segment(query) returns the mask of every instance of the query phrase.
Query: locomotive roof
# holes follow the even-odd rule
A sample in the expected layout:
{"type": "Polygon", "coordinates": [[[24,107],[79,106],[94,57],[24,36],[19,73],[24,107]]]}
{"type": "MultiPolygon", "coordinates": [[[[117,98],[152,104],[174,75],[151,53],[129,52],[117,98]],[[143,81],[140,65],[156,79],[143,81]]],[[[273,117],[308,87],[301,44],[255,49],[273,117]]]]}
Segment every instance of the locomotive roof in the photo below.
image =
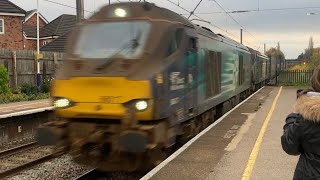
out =
{"type": "Polygon", "coordinates": [[[184,17],[168,9],[159,7],[152,3],[146,2],[124,2],[122,3],[117,3],[106,6],[100,9],[100,11],[95,14],[91,17],[88,19],[97,20],[111,18],[120,18],[114,15],[114,13],[116,9],[120,8],[126,11],[127,16],[123,18],[130,18],[147,17],[151,19],[160,19],[178,22],[191,27],[194,27],[194,25],[184,17]]]}
{"type": "Polygon", "coordinates": [[[197,32],[210,37],[214,38],[219,41],[233,46],[244,50],[248,51],[247,47],[231,39],[220,34],[216,34],[209,29],[209,28],[197,26],[191,22],[186,18],[168,9],[156,6],[155,4],[147,2],[125,2],[121,3],[117,3],[105,6],[100,9],[101,10],[88,19],[90,20],[100,20],[114,18],[120,18],[115,15],[115,9],[121,8],[126,11],[126,17],[122,18],[132,18],[147,17],[151,19],[161,19],[175,22],[179,22],[191,28],[195,28],[197,32]]]}
{"type": "Polygon", "coordinates": [[[259,51],[253,49],[249,47],[247,47],[252,54],[258,54],[256,55],[264,58],[268,58],[269,57],[263,54],[259,51]]]}
{"type": "Polygon", "coordinates": [[[214,33],[211,29],[197,25],[195,28],[196,28],[197,32],[203,35],[210,37],[212,37],[219,41],[230,45],[244,50],[247,51],[249,51],[247,47],[240,43],[239,43],[236,41],[223,35],[214,33]]]}

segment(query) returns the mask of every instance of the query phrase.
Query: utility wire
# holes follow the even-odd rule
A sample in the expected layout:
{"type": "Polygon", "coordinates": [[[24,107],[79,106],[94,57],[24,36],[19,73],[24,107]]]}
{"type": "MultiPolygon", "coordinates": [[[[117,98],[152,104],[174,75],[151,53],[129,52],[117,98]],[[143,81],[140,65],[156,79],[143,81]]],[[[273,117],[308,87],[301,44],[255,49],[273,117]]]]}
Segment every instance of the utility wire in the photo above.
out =
{"type": "Polygon", "coordinates": [[[213,1],[228,15],[232,20],[233,18],[233,21],[237,23],[241,28],[255,39],[256,39],[254,35],[253,35],[241,25],[238,21],[225,10],[216,0],[211,0],[213,1]]]}
{"type": "MultiPolygon", "coordinates": [[[[255,12],[272,11],[280,11],[295,10],[312,9],[320,9],[320,7],[293,7],[289,8],[279,8],[263,9],[259,9],[245,10],[241,10],[227,11],[227,13],[232,14],[235,13],[242,13],[255,12]]],[[[217,14],[226,13],[226,12],[219,11],[221,12],[199,12],[196,14],[217,14]]],[[[185,15],[189,15],[187,14],[182,14],[185,15]]]]}
{"type": "MultiPolygon", "coordinates": [[[[219,27],[220,26],[215,25],[211,22],[210,21],[207,23],[214,27],[229,34],[230,35],[238,39],[238,38],[240,38],[235,35],[231,33],[226,30],[219,27]]],[[[190,11],[175,3],[170,0],[165,0],[167,1],[183,10],[187,12],[189,13],[186,15],[189,15],[190,11]]],[[[194,16],[205,22],[207,20],[205,20],[197,15],[195,14],[193,14],[194,16]]],[[[258,47],[254,45],[245,41],[244,42],[253,46],[257,48],[258,47]]]]}
{"type": "MultiPolygon", "coordinates": [[[[193,15],[195,11],[198,7],[202,1],[203,0],[200,0],[198,4],[196,6],[193,11],[191,11],[189,16],[188,19],[193,15]]],[[[178,4],[179,6],[179,1],[178,4]]]]}
{"type": "MultiPolygon", "coordinates": [[[[62,6],[71,8],[76,9],[78,8],[72,6],[61,3],[56,2],[49,0],[43,0],[47,2],[48,2],[62,6]]],[[[90,13],[94,13],[94,12],[86,10],[83,11],[90,13]]]]}

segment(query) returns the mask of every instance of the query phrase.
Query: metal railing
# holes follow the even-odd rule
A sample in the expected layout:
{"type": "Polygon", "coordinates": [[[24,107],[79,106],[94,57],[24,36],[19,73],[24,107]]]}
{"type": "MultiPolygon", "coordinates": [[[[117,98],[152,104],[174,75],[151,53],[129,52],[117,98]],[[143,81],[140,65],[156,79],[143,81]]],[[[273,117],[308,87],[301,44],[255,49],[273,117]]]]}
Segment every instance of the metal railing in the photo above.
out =
{"type": "Polygon", "coordinates": [[[313,70],[282,70],[277,72],[276,80],[276,84],[279,85],[285,85],[289,86],[300,85],[309,85],[310,83],[310,79],[313,73],[313,70]]]}

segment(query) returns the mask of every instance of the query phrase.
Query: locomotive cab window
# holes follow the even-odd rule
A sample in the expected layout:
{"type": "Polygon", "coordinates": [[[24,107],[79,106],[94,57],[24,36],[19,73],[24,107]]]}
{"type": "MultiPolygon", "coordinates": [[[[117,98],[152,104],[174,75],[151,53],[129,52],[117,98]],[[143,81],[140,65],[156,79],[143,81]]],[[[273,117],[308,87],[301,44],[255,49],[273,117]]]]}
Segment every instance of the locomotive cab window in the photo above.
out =
{"type": "Polygon", "coordinates": [[[169,56],[177,51],[180,47],[181,42],[183,33],[183,29],[180,29],[176,30],[176,32],[172,34],[170,39],[169,44],[167,51],[167,56],[169,56]]]}
{"type": "Polygon", "coordinates": [[[140,21],[136,21],[106,22],[91,23],[81,26],[80,31],[77,36],[77,41],[75,42],[73,54],[81,58],[103,59],[108,58],[112,58],[116,56],[126,59],[134,59],[138,58],[143,54],[149,35],[151,27],[150,23],[146,21],[140,21]]]}
{"type": "Polygon", "coordinates": [[[190,38],[189,41],[188,46],[188,50],[191,51],[196,51],[197,49],[197,43],[196,38],[190,38]]]}

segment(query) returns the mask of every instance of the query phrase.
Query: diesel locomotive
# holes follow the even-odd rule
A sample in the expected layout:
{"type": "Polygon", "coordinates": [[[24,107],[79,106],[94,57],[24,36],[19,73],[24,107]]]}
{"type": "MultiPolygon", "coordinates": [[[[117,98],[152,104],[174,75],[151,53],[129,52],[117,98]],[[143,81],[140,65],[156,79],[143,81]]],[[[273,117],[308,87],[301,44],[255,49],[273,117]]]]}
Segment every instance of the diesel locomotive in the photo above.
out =
{"type": "Polygon", "coordinates": [[[65,60],[59,69],[52,84],[51,94],[55,108],[56,119],[45,124],[39,128],[37,138],[40,144],[55,145],[57,149],[70,152],[78,163],[94,166],[103,171],[132,171],[149,166],[154,166],[166,158],[167,152],[176,144],[185,142],[194,136],[220,116],[266,83],[269,79],[273,77],[272,64],[268,58],[260,53],[220,34],[216,34],[209,29],[192,23],[185,18],[167,9],[148,3],[129,2],[109,5],[104,7],[84,22],[81,22],[71,34],[68,41],[65,60]]]}

